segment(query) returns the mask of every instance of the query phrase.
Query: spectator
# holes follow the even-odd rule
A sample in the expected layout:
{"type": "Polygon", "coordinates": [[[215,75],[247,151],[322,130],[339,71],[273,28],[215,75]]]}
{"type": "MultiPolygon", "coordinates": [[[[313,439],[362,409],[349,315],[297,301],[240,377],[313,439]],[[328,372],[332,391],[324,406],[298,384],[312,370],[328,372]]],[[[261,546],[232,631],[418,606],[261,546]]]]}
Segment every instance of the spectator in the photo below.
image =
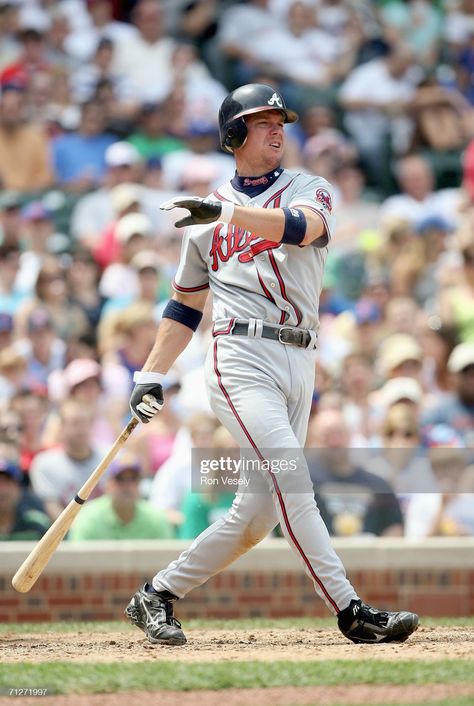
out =
{"type": "Polygon", "coordinates": [[[219,26],[217,39],[223,56],[228,60],[233,74],[231,82],[240,85],[253,81],[261,69],[255,56],[255,52],[259,45],[272,31],[277,30],[281,27],[281,19],[271,12],[269,0],[251,0],[243,5],[239,3],[230,6],[223,12],[219,26]]]}
{"type": "Polygon", "coordinates": [[[22,221],[21,214],[22,198],[17,192],[5,191],[0,196],[0,241],[1,245],[14,246],[18,246],[20,242],[22,221]]]}
{"type": "Polygon", "coordinates": [[[2,91],[0,106],[0,183],[3,188],[15,190],[21,193],[35,192],[43,190],[50,186],[53,181],[53,176],[50,166],[49,152],[46,136],[35,125],[28,123],[25,119],[25,104],[23,91],[6,85],[2,91]]]}
{"type": "Polygon", "coordinates": [[[29,485],[29,472],[32,462],[36,455],[47,448],[44,435],[46,418],[49,410],[49,401],[46,395],[30,389],[21,389],[10,399],[10,409],[18,415],[19,427],[18,449],[19,453],[19,465],[24,474],[29,485]]]}
{"type": "Polygon", "coordinates": [[[45,207],[41,201],[33,201],[23,208],[22,213],[23,222],[22,239],[22,245],[23,251],[20,260],[20,270],[16,279],[16,284],[20,291],[31,296],[34,290],[38,275],[44,261],[48,259],[47,255],[52,249],[54,230],[54,224],[52,213],[45,207]]]}
{"type": "Polygon", "coordinates": [[[367,464],[367,468],[387,481],[395,492],[405,512],[412,493],[426,493],[436,491],[438,486],[432,470],[430,461],[424,448],[419,418],[419,409],[422,391],[412,378],[397,378],[389,381],[381,391],[386,403],[385,412],[381,427],[382,445],[379,452],[367,464]]]}
{"type": "Polygon", "coordinates": [[[425,442],[428,448],[427,452],[437,483],[437,487],[434,492],[417,493],[411,496],[406,515],[406,537],[422,538],[437,535],[457,536],[470,534],[473,516],[472,494],[472,467],[467,467],[468,460],[460,436],[450,428],[442,424],[431,427],[425,436],[425,442]]]}
{"type": "Polygon", "coordinates": [[[396,151],[406,147],[409,133],[406,123],[406,111],[414,95],[414,85],[408,74],[408,70],[412,61],[412,56],[399,46],[390,50],[386,57],[374,59],[354,68],[340,88],[339,97],[340,103],[344,111],[344,125],[357,146],[370,179],[370,183],[376,187],[380,184],[380,179],[386,174],[385,165],[387,157],[387,144],[396,151]],[[400,133],[404,135],[401,143],[400,133]]]}
{"type": "Polygon", "coordinates": [[[15,350],[14,346],[9,346],[0,351],[0,403],[8,403],[11,398],[23,387],[25,380],[25,376],[27,369],[27,365],[24,357],[15,350]]]}
{"type": "Polygon", "coordinates": [[[56,335],[53,323],[50,315],[44,307],[38,306],[29,313],[26,323],[25,337],[19,339],[15,345],[17,351],[26,361],[27,370],[25,383],[33,387],[45,390],[49,374],[53,371],[64,366],[66,345],[64,341],[56,335]]]}
{"type": "Polygon", "coordinates": [[[124,40],[120,39],[115,46],[113,69],[118,74],[124,76],[129,80],[135,97],[139,101],[160,100],[166,96],[170,90],[172,53],[175,45],[173,40],[165,35],[163,3],[159,0],[139,0],[132,10],[132,20],[138,32],[124,40]]]}
{"type": "Polygon", "coordinates": [[[198,156],[203,157],[213,164],[217,176],[213,179],[213,188],[223,180],[231,178],[235,171],[232,159],[229,155],[224,155],[221,151],[217,151],[217,133],[215,125],[206,121],[194,120],[187,125],[186,132],[186,143],[187,149],[170,152],[162,157],[163,182],[166,189],[181,189],[190,161],[198,156]]]}
{"type": "Polygon", "coordinates": [[[105,154],[108,147],[117,140],[114,136],[105,132],[105,114],[102,106],[97,100],[91,100],[82,104],[80,124],[76,131],[61,135],[55,138],[52,144],[54,168],[57,184],[68,191],[81,192],[98,186],[102,180],[106,171],[105,154]]]}
{"type": "MultiPolygon", "coordinates": [[[[72,213],[71,230],[74,237],[91,250],[95,249],[99,236],[116,217],[116,211],[113,194],[114,188],[118,186],[133,184],[139,195],[140,208],[151,221],[155,230],[160,231],[169,227],[169,217],[163,216],[163,212],[158,210],[156,205],[170,197],[169,192],[161,192],[144,187],[141,183],[144,165],[138,152],[130,143],[121,141],[113,144],[106,150],[105,157],[107,170],[101,187],[95,191],[82,197],[78,202],[72,213]]],[[[105,249],[111,247],[109,242],[105,249]]],[[[107,263],[111,260],[109,256],[107,263]]]]}
{"type": "Polygon", "coordinates": [[[381,344],[378,353],[376,362],[381,375],[386,379],[390,379],[400,377],[411,377],[418,381],[420,380],[423,359],[421,347],[413,336],[406,334],[399,333],[388,336],[381,344]]]}
{"type": "Polygon", "coordinates": [[[22,475],[20,469],[12,462],[1,456],[0,461],[0,541],[28,541],[40,539],[50,526],[50,521],[46,514],[40,511],[35,504],[31,502],[29,495],[22,489],[22,475]]]}
{"type": "Polygon", "coordinates": [[[474,343],[474,305],[472,297],[474,290],[474,239],[469,227],[466,240],[462,236],[459,240],[462,260],[461,266],[457,271],[453,282],[448,281],[445,286],[438,289],[437,301],[439,314],[443,322],[454,327],[461,342],[474,343]]]}
{"type": "Polygon", "coordinates": [[[7,312],[0,311],[0,352],[11,345],[13,341],[13,317],[7,312]]]}
{"type": "Polygon", "coordinates": [[[138,118],[138,128],[129,136],[128,140],[137,150],[144,159],[148,159],[152,157],[161,157],[167,153],[186,148],[183,140],[167,134],[168,119],[166,101],[161,103],[155,102],[144,103],[141,108],[138,118]]]}
{"type": "Polygon", "coordinates": [[[17,60],[11,64],[7,65],[0,74],[0,84],[2,88],[6,86],[14,86],[20,89],[28,89],[31,83],[33,76],[39,72],[47,72],[50,67],[45,54],[46,47],[43,33],[37,29],[32,27],[25,27],[18,34],[18,39],[21,44],[21,53],[17,60]]]}
{"type": "Polygon", "coordinates": [[[152,348],[157,326],[153,312],[153,308],[150,303],[142,302],[137,302],[117,312],[112,313],[102,321],[99,330],[99,350],[106,355],[105,360],[108,364],[118,364],[128,373],[130,386],[132,383],[133,374],[138,366],[142,367],[152,348]]]}
{"type": "Polygon", "coordinates": [[[20,51],[20,46],[18,41],[19,19],[19,7],[12,4],[4,4],[0,8],[0,70],[18,58],[20,51]]]}
{"type": "Polygon", "coordinates": [[[343,358],[340,379],[343,394],[342,409],[345,421],[351,431],[351,445],[364,447],[370,443],[375,427],[374,410],[369,400],[369,395],[375,384],[375,378],[371,357],[359,352],[353,352],[343,358]]]}
{"type": "Polygon", "coordinates": [[[465,446],[474,447],[474,342],[460,343],[455,347],[449,357],[447,365],[448,370],[454,377],[454,398],[449,402],[444,402],[435,408],[428,410],[423,417],[423,425],[428,428],[439,425],[446,425],[457,433],[465,446]]]}
{"type": "MultiPolygon", "coordinates": [[[[224,483],[225,478],[235,478],[231,472],[218,472],[213,475],[212,471],[206,479],[216,481],[215,485],[204,486],[200,485],[200,478],[194,476],[193,490],[184,497],[181,510],[183,517],[183,522],[178,529],[178,537],[182,539],[194,539],[218,519],[226,514],[231,507],[236,493],[228,491],[224,483]]],[[[240,453],[238,447],[226,429],[221,426],[214,431],[212,448],[217,456],[229,456],[229,451],[233,451],[234,458],[240,458],[240,453]]],[[[209,450],[209,455],[213,451],[209,450]]]]}
{"type": "Polygon", "coordinates": [[[439,9],[426,0],[409,0],[405,3],[401,0],[391,0],[381,8],[382,29],[385,40],[392,45],[406,45],[413,54],[419,64],[430,67],[437,63],[442,25],[442,19],[439,9]]]}
{"type": "Polygon", "coordinates": [[[129,266],[136,274],[136,291],[125,291],[110,298],[104,308],[103,315],[105,319],[112,311],[125,308],[135,303],[143,302],[155,306],[169,298],[169,288],[168,284],[163,276],[163,270],[159,256],[156,251],[150,250],[142,250],[134,255],[130,261],[129,266]]]}
{"type": "Polygon", "coordinates": [[[459,189],[445,189],[434,192],[434,176],[433,171],[428,161],[420,155],[409,155],[399,160],[396,172],[401,193],[387,198],[381,205],[380,216],[382,221],[387,221],[394,217],[405,220],[415,228],[427,219],[436,216],[453,225],[457,223],[458,218],[457,213],[460,198],[459,189]]]}
{"type": "Polygon", "coordinates": [[[38,273],[33,296],[26,300],[19,311],[16,320],[19,333],[23,333],[28,326],[24,323],[35,309],[40,307],[48,313],[52,325],[57,335],[65,339],[82,335],[88,330],[88,321],[82,309],[71,302],[67,286],[66,273],[65,269],[59,260],[51,255],[44,258],[42,265],[38,273]]]}
{"type": "Polygon", "coordinates": [[[192,489],[192,477],[193,471],[191,450],[196,449],[211,449],[213,445],[213,438],[218,426],[218,420],[210,413],[197,412],[188,419],[183,429],[178,433],[172,454],[163,464],[155,476],[150,489],[150,502],[157,508],[166,512],[171,522],[175,525],[180,525],[184,520],[182,513],[183,502],[192,489]]]}
{"type": "MultiPolygon", "coordinates": [[[[128,392],[127,377],[118,366],[106,366],[104,370],[96,360],[88,358],[77,358],[70,361],[64,371],[55,371],[48,377],[48,388],[51,399],[57,402],[61,402],[68,398],[79,401],[88,411],[93,420],[92,443],[96,446],[104,446],[111,445],[122,429],[122,421],[128,411],[128,401],[126,392],[128,392]]],[[[49,417],[44,437],[51,446],[60,442],[61,430],[61,422],[58,414],[52,413],[49,417]]]]}
{"type": "MultiPolygon", "coordinates": [[[[44,503],[47,513],[51,519],[55,520],[63,509],[67,505],[103,458],[104,450],[93,446],[91,439],[92,435],[93,419],[89,409],[80,400],[67,399],[60,408],[61,441],[63,446],[38,453],[31,465],[30,476],[33,490],[44,503]]],[[[93,495],[98,495],[102,492],[102,488],[95,488],[93,495]]]]}
{"type": "Polygon", "coordinates": [[[137,107],[129,84],[126,78],[113,72],[112,68],[113,52],[114,48],[113,43],[110,39],[104,37],[99,41],[91,62],[80,67],[70,76],[70,84],[72,96],[76,103],[81,103],[93,99],[100,85],[106,81],[111,84],[114,100],[119,114],[132,117],[137,107]]]}
{"type": "Polygon", "coordinates": [[[97,263],[89,250],[78,247],[71,253],[71,261],[66,273],[68,289],[72,305],[80,308],[84,314],[90,328],[95,329],[100,320],[105,302],[105,298],[100,293],[98,289],[98,285],[100,278],[100,271],[97,263]]]}
{"type": "Polygon", "coordinates": [[[308,447],[314,449],[313,453],[308,450],[310,475],[315,489],[315,496],[323,518],[331,534],[346,536],[368,533],[378,536],[400,536],[403,532],[402,516],[398,501],[388,483],[381,478],[354,464],[349,453],[350,432],[341,412],[333,409],[319,412],[311,421],[308,432],[308,447]]]}
{"type": "Polygon", "coordinates": [[[122,453],[122,457],[113,461],[107,472],[103,495],[87,503],[76,519],[69,533],[70,541],[103,540],[169,539],[174,537],[173,528],[163,512],[156,509],[150,503],[139,496],[139,483],[141,475],[141,469],[136,459],[122,453]]]}
{"type": "MultiPolygon", "coordinates": [[[[461,150],[466,146],[469,136],[469,115],[471,108],[468,102],[457,89],[444,87],[438,80],[436,76],[429,76],[419,85],[412,104],[412,109],[414,116],[414,131],[411,147],[412,151],[427,150],[431,161],[436,164],[444,157],[435,153],[439,152],[443,153],[454,151],[458,166],[454,176],[459,179],[461,150]]],[[[445,169],[451,165],[444,156],[445,169]]]]}
{"type": "Polygon", "coordinates": [[[92,249],[93,255],[98,264],[104,269],[112,263],[120,261],[122,254],[122,247],[116,233],[118,222],[124,217],[132,213],[137,214],[141,212],[141,203],[142,189],[138,184],[132,183],[121,183],[112,190],[110,195],[115,215],[98,236],[92,249]]]}
{"type": "Polygon", "coordinates": [[[128,23],[114,20],[113,13],[113,4],[107,0],[87,0],[87,16],[88,22],[68,36],[66,44],[69,53],[82,63],[90,59],[104,40],[111,42],[128,41],[136,36],[136,30],[128,23]]]}
{"type": "Polygon", "coordinates": [[[139,253],[151,247],[149,243],[153,243],[153,233],[152,224],[146,216],[140,213],[129,213],[121,218],[116,224],[115,235],[121,250],[119,261],[110,263],[104,271],[99,284],[99,292],[107,299],[128,295],[133,298],[137,296],[139,289],[138,277],[135,269],[131,264],[133,257],[139,253]]]}
{"type": "Polygon", "coordinates": [[[423,380],[426,392],[423,403],[425,408],[437,406],[445,402],[450,403],[453,395],[451,375],[448,370],[447,365],[449,357],[455,346],[459,341],[455,328],[446,324],[442,324],[439,317],[422,312],[417,318],[416,336],[422,348],[424,361],[423,372],[423,380]]]}
{"type": "Polygon", "coordinates": [[[186,40],[192,41],[211,70],[213,75],[224,83],[226,78],[220,54],[215,39],[218,30],[219,4],[216,0],[189,0],[183,7],[179,22],[179,30],[186,40]]]}
{"type": "Polygon", "coordinates": [[[27,296],[26,292],[20,290],[17,284],[20,270],[20,251],[18,245],[0,245],[0,309],[4,312],[15,315],[24,303],[27,296]]]}

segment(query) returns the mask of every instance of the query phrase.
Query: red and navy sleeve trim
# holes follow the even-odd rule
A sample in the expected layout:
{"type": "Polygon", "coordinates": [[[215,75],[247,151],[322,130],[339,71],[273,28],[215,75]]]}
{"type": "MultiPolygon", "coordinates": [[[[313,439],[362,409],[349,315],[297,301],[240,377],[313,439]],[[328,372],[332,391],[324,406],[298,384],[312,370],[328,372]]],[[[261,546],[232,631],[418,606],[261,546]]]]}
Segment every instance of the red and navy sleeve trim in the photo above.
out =
{"type": "Polygon", "coordinates": [[[177,284],[175,280],[173,280],[172,286],[176,291],[184,293],[190,293],[202,291],[206,289],[209,289],[209,285],[208,283],[194,287],[183,287],[177,284]]]}

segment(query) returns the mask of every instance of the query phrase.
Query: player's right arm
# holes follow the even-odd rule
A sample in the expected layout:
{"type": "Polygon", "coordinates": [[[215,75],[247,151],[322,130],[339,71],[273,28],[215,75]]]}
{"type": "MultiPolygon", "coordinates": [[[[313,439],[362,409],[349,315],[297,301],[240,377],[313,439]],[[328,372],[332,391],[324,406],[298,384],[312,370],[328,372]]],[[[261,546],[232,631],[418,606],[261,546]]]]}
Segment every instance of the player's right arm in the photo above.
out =
{"type": "Polygon", "coordinates": [[[188,293],[175,292],[165,311],[159,327],[153,347],[141,371],[135,373],[134,378],[136,384],[130,399],[130,407],[133,415],[146,424],[162,407],[164,403],[162,381],[166,374],[177,358],[187,346],[202,315],[209,289],[198,292],[188,293]],[[142,401],[145,395],[149,395],[156,401],[152,403],[142,401]],[[167,310],[174,318],[167,316],[167,310]]]}

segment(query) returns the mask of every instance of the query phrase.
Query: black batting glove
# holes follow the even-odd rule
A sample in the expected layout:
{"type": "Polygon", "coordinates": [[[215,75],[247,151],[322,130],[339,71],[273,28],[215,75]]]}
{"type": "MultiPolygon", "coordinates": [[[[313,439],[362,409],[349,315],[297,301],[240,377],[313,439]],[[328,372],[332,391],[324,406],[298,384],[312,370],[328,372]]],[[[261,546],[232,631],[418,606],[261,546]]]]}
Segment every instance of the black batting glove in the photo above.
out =
{"type": "Polygon", "coordinates": [[[160,411],[164,403],[163,389],[160,381],[164,376],[158,373],[150,372],[140,372],[136,371],[134,375],[135,386],[130,397],[130,407],[132,415],[144,423],[148,423],[158,411],[160,411]]]}
{"type": "Polygon", "coordinates": [[[161,210],[171,210],[175,208],[184,208],[190,211],[189,215],[175,222],[175,227],[183,227],[191,225],[205,224],[220,220],[222,209],[221,203],[208,201],[199,197],[179,197],[163,203],[160,207],[161,210]]]}

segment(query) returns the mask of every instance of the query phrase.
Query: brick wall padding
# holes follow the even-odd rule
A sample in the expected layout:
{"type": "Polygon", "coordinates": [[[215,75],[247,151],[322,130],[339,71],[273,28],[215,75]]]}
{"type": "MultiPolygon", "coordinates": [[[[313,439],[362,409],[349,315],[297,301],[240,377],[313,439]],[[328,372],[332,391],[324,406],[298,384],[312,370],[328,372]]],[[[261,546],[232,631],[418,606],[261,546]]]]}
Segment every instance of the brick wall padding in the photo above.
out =
{"type": "MultiPolygon", "coordinates": [[[[177,556],[189,543],[176,541],[142,541],[138,542],[93,542],[73,544],[64,541],[29,594],[18,594],[11,586],[11,578],[34,545],[30,543],[0,543],[0,618],[2,622],[66,620],[106,620],[123,618],[123,609],[138,586],[177,556]]],[[[334,544],[345,565],[350,579],[363,599],[381,608],[414,610],[425,616],[474,616],[474,539],[435,538],[421,541],[364,538],[350,540],[334,539],[334,544]]],[[[329,615],[326,607],[316,595],[298,560],[284,540],[272,539],[262,543],[222,573],[188,595],[176,608],[180,618],[199,617],[232,618],[253,616],[276,617],[329,615]]]]}

